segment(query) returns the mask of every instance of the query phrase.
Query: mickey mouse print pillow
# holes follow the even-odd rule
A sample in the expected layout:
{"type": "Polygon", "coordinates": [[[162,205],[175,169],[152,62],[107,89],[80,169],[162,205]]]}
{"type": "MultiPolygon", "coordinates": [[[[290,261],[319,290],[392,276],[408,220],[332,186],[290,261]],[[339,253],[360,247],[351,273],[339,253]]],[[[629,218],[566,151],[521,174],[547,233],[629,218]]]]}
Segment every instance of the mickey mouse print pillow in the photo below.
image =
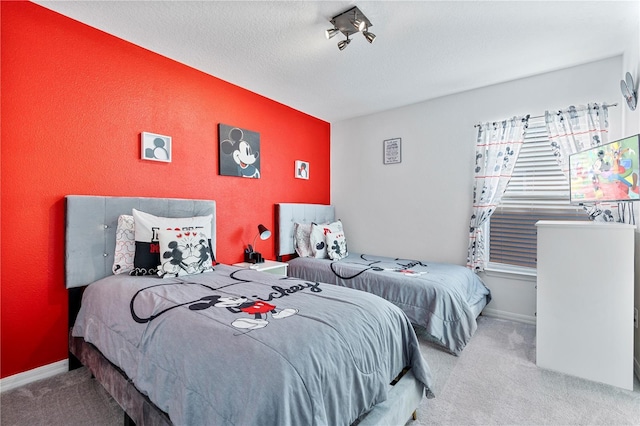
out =
{"type": "Polygon", "coordinates": [[[211,261],[215,261],[211,245],[211,227],[212,215],[183,218],[169,218],[156,216],[133,208],[132,213],[135,224],[135,245],[134,268],[129,275],[158,275],[159,264],[161,266],[159,235],[160,230],[198,231],[204,234],[209,250],[211,261]]]}
{"type": "Polygon", "coordinates": [[[166,230],[159,230],[160,264],[158,267],[158,275],[163,278],[197,274],[213,270],[211,251],[209,247],[209,240],[203,231],[197,229],[193,230],[170,229],[166,230]]]}

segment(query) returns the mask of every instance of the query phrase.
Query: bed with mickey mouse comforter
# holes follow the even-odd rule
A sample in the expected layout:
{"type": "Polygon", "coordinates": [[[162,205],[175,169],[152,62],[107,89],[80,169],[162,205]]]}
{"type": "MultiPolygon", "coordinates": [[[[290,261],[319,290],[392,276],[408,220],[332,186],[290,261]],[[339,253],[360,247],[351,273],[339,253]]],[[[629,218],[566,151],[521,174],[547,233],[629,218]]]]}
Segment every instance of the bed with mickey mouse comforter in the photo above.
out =
{"type": "Polygon", "coordinates": [[[491,292],[474,272],[460,265],[440,263],[356,253],[347,250],[345,231],[341,221],[335,219],[335,210],[332,205],[295,203],[278,203],[276,207],[276,221],[277,225],[276,252],[278,258],[288,257],[288,275],[307,280],[323,282],[376,294],[402,309],[412,323],[422,328],[428,334],[427,338],[437,343],[456,355],[461,353],[477,329],[476,318],[491,300],[491,292]]]}
{"type": "Polygon", "coordinates": [[[309,280],[315,280],[364,291],[380,296],[402,309],[412,323],[423,328],[435,342],[443,346],[454,354],[459,355],[470,340],[477,328],[476,318],[491,299],[491,292],[474,272],[465,267],[457,265],[378,256],[365,254],[350,253],[345,258],[338,260],[311,258],[296,258],[289,261],[288,271],[289,275],[309,280]]]}
{"type": "Polygon", "coordinates": [[[120,368],[140,391],[169,416],[173,424],[210,425],[349,425],[389,396],[392,380],[407,366],[428,395],[432,397],[430,371],[420,353],[418,341],[410,322],[401,310],[378,296],[338,286],[284,277],[218,264],[212,272],[175,278],[135,277],[124,274],[108,276],[87,286],[72,334],[96,346],[105,357],[120,368]]]}

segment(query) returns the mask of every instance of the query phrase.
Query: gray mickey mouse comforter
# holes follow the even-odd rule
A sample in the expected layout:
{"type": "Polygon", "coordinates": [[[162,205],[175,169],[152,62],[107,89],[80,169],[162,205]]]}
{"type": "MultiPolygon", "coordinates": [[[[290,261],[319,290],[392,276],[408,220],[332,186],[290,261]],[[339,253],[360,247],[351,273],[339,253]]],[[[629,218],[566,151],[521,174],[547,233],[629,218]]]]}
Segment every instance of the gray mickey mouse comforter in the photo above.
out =
{"type": "Polygon", "coordinates": [[[215,271],[196,275],[165,279],[119,275],[107,277],[88,286],[72,334],[92,343],[113,363],[120,367],[140,390],[169,415],[174,424],[256,425],[261,424],[294,425],[347,425],[387,397],[391,382],[405,366],[410,366],[416,378],[424,385],[427,396],[432,396],[430,371],[419,350],[419,344],[409,321],[401,310],[377,296],[332,285],[284,277],[218,264],[215,271]]]}
{"type": "Polygon", "coordinates": [[[476,317],[491,299],[491,294],[489,290],[474,272],[460,265],[446,264],[351,253],[346,257],[338,261],[328,259],[306,258],[296,258],[289,261],[288,274],[302,279],[325,282],[373,293],[391,302],[403,310],[412,323],[423,327],[438,342],[456,355],[461,352],[477,329],[476,317]]]}

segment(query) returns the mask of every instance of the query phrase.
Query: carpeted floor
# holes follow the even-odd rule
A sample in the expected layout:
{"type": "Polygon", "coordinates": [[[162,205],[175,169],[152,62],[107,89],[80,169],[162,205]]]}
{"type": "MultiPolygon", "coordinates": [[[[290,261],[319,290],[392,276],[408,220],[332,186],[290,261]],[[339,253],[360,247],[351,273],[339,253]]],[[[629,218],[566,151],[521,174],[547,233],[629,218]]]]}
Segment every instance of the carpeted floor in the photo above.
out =
{"type": "MultiPolygon", "coordinates": [[[[535,365],[535,326],[485,317],[480,317],[478,331],[460,357],[456,357],[430,343],[426,337],[421,336],[422,351],[433,372],[435,399],[423,400],[418,410],[418,421],[408,423],[413,426],[438,425],[640,425],[640,385],[636,379],[633,392],[540,369],[535,365]]],[[[122,425],[124,416],[120,408],[90,376],[87,370],[83,368],[2,393],[0,401],[0,422],[3,426],[24,425],[122,425]]]]}
{"type": "Polygon", "coordinates": [[[42,425],[99,426],[123,426],[124,414],[118,405],[108,394],[101,385],[91,378],[89,371],[85,367],[26,385],[0,394],[0,425],[5,426],[38,426],[42,425]]]}
{"type": "Polygon", "coordinates": [[[640,425],[640,384],[635,377],[634,392],[538,368],[535,362],[535,326],[480,316],[478,320],[479,328],[470,343],[459,357],[444,359],[433,346],[423,345],[423,354],[435,371],[435,399],[423,401],[418,411],[418,422],[413,425],[431,425],[640,425]]]}

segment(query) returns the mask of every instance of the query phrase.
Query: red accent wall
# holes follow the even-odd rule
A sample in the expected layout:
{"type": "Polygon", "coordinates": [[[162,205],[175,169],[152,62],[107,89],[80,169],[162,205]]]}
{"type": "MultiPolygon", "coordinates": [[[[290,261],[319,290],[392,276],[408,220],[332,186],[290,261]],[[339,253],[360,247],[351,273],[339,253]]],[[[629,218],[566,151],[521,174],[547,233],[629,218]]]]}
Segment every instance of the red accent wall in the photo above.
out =
{"type": "MultiPolygon", "coordinates": [[[[64,196],[68,194],[216,199],[218,212],[218,260],[223,263],[241,262],[244,245],[253,240],[259,223],[274,228],[274,202],[330,202],[330,124],[112,36],[29,2],[1,2],[1,223],[1,378],[67,358],[67,294],[64,284],[64,196]],[[219,122],[260,132],[261,180],[218,175],[218,145],[217,126],[219,122]],[[140,133],[144,131],[173,136],[173,162],[167,163],[140,160],[140,133]],[[310,180],[294,179],[294,160],[310,161],[310,180]]],[[[274,258],[274,237],[256,244],[265,257],[274,258]]]]}

